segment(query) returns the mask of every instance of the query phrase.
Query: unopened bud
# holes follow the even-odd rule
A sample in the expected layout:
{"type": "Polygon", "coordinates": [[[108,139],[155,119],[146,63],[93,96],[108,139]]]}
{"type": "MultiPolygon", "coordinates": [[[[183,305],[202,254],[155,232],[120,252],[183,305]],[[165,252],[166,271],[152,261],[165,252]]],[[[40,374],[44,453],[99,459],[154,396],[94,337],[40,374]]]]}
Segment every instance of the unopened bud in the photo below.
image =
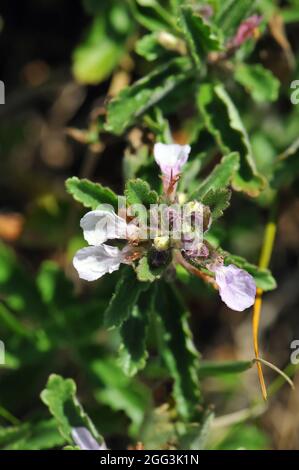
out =
{"type": "Polygon", "coordinates": [[[168,236],[159,236],[161,237],[156,237],[154,240],[154,245],[157,251],[166,251],[169,247],[169,241],[170,241],[168,236]]]}

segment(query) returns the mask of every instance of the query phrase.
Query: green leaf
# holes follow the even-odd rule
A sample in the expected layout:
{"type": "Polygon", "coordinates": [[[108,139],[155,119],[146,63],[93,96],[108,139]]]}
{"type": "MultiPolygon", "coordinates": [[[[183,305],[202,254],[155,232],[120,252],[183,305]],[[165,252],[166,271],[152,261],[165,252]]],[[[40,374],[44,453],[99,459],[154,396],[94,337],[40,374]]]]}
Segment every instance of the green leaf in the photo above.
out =
{"type": "Polygon", "coordinates": [[[157,286],[157,290],[155,300],[155,310],[157,317],[160,321],[162,330],[161,347],[161,353],[170,372],[174,380],[174,387],[173,392],[179,414],[186,420],[194,419],[198,412],[201,396],[198,376],[199,356],[194,346],[192,339],[192,334],[189,328],[188,321],[188,317],[184,306],[181,302],[176,293],[168,284],[160,282],[157,286]]]}
{"type": "Polygon", "coordinates": [[[128,127],[134,124],[136,120],[148,110],[159,102],[172,91],[181,83],[189,77],[191,69],[191,65],[188,58],[175,58],[167,63],[155,68],[155,70],[145,77],[137,81],[133,85],[122,90],[118,96],[109,103],[106,128],[109,131],[118,135],[122,134],[128,127]]]}
{"type": "Polygon", "coordinates": [[[145,35],[138,40],[136,44],[135,49],[138,54],[143,57],[148,61],[154,61],[164,56],[167,52],[165,48],[160,44],[159,39],[159,32],[154,32],[149,34],[145,35]]]}
{"type": "Polygon", "coordinates": [[[66,180],[66,188],[68,192],[72,195],[75,200],[81,203],[86,207],[90,208],[94,210],[101,204],[108,204],[117,209],[118,205],[118,198],[116,194],[111,190],[109,188],[105,187],[98,183],[93,183],[86,179],[80,179],[76,177],[73,177],[66,180]]]}
{"type": "Polygon", "coordinates": [[[67,379],[55,374],[49,375],[49,378],[46,387],[41,394],[41,398],[44,404],[48,407],[50,412],[56,420],[59,431],[67,443],[72,445],[74,444],[71,433],[73,427],[87,427],[96,440],[102,443],[103,439],[98,433],[90,419],[83,409],[76,397],[76,383],[71,379],[67,379]]]}
{"type": "Polygon", "coordinates": [[[180,14],[179,23],[183,31],[187,43],[192,57],[196,65],[200,65],[202,61],[209,52],[214,51],[219,51],[221,48],[220,40],[212,26],[208,23],[198,14],[197,15],[192,6],[183,5],[180,9],[180,14]]]}
{"type": "Polygon", "coordinates": [[[201,361],[199,368],[199,374],[200,378],[211,377],[215,377],[222,376],[228,374],[232,374],[244,372],[253,367],[255,361],[233,361],[221,362],[205,361],[201,361]]]}
{"type": "Polygon", "coordinates": [[[258,64],[249,64],[241,63],[236,66],[235,73],[235,79],[250,93],[252,97],[255,101],[260,102],[276,101],[278,97],[280,84],[279,80],[274,76],[270,70],[265,69],[262,65],[258,64]]]}
{"type": "Polygon", "coordinates": [[[122,342],[120,350],[120,364],[122,368],[127,375],[132,376],[145,367],[148,354],[146,350],[146,338],[149,320],[150,311],[152,307],[151,303],[151,292],[146,292],[139,297],[138,304],[133,307],[132,314],[128,320],[123,323],[120,332],[122,342]]]}
{"type": "Polygon", "coordinates": [[[150,204],[157,204],[158,200],[158,194],[150,188],[149,184],[141,179],[136,179],[132,180],[129,180],[126,185],[125,191],[125,195],[127,199],[127,206],[138,205],[142,205],[146,207],[146,208],[150,208],[150,204]]]}
{"type": "Polygon", "coordinates": [[[1,450],[45,450],[63,446],[65,443],[65,439],[61,436],[57,430],[57,425],[54,419],[31,423],[27,422],[15,426],[5,427],[0,427],[0,444],[1,450]]]}
{"type": "Polygon", "coordinates": [[[220,7],[215,17],[215,22],[221,29],[225,34],[227,38],[233,36],[240,24],[250,16],[254,10],[256,2],[256,0],[220,0],[220,7]]]}
{"type": "Polygon", "coordinates": [[[128,35],[132,29],[132,23],[126,6],[111,3],[106,5],[106,10],[100,12],[94,19],[84,39],[75,49],[73,53],[73,63],[72,67],[75,78],[80,82],[86,84],[97,84],[108,78],[121,59],[125,52],[125,45],[128,35]]]}
{"type": "Polygon", "coordinates": [[[272,178],[271,182],[271,186],[277,189],[284,187],[290,186],[293,182],[293,181],[297,179],[299,175],[299,137],[292,144],[292,145],[285,150],[277,159],[274,164],[274,169],[272,178]]]}
{"type": "Polygon", "coordinates": [[[135,272],[130,266],[125,269],[123,269],[118,280],[115,291],[105,312],[105,322],[107,327],[119,326],[130,317],[141,293],[149,287],[148,283],[142,283],[137,280],[135,272]]]}
{"type": "Polygon", "coordinates": [[[99,403],[108,405],[114,410],[119,410],[124,411],[131,421],[131,425],[128,433],[136,439],[140,434],[141,427],[147,414],[151,409],[151,397],[148,389],[142,384],[133,379],[126,376],[121,368],[116,364],[114,359],[110,359],[98,360],[92,362],[91,366],[91,370],[97,380],[98,386],[95,391],[95,396],[99,403]]]}
{"type": "Polygon", "coordinates": [[[191,195],[191,199],[201,199],[207,196],[210,191],[216,191],[225,189],[231,182],[235,173],[236,173],[239,167],[239,154],[234,152],[222,158],[221,162],[216,166],[210,174],[199,186],[191,195]]]}
{"type": "Polygon", "coordinates": [[[136,273],[137,277],[140,282],[153,282],[158,279],[160,279],[167,266],[171,260],[171,255],[169,251],[158,252],[154,250],[152,250],[145,256],[141,258],[136,268],[136,273]],[[152,261],[153,257],[155,257],[158,256],[161,258],[161,265],[158,267],[153,266],[152,261]]]}
{"type": "Polygon", "coordinates": [[[213,221],[217,219],[222,216],[224,211],[229,207],[230,203],[231,195],[231,191],[227,189],[216,189],[218,190],[211,189],[202,199],[202,203],[210,208],[212,216],[213,221]]]}
{"type": "Polygon", "coordinates": [[[225,265],[233,264],[240,268],[245,270],[253,276],[256,282],[256,286],[264,291],[268,291],[273,290],[277,287],[277,284],[269,269],[261,269],[257,266],[248,262],[243,258],[239,256],[233,255],[223,252],[223,254],[225,257],[225,265]]]}
{"type": "Polygon", "coordinates": [[[204,416],[200,423],[191,423],[186,426],[186,432],[180,437],[179,442],[179,450],[196,450],[200,451],[205,449],[206,445],[210,432],[211,425],[214,419],[214,413],[207,411],[204,416]]]}
{"type": "Polygon", "coordinates": [[[256,167],[247,133],[242,122],[238,111],[225,89],[221,84],[214,85],[208,84],[203,84],[200,88],[197,101],[200,112],[204,120],[205,125],[208,130],[214,137],[217,144],[222,152],[226,154],[232,151],[237,151],[240,156],[240,165],[239,170],[235,175],[233,179],[233,186],[235,190],[243,191],[253,197],[258,196],[261,191],[265,186],[265,181],[263,177],[257,173],[256,167]]]}

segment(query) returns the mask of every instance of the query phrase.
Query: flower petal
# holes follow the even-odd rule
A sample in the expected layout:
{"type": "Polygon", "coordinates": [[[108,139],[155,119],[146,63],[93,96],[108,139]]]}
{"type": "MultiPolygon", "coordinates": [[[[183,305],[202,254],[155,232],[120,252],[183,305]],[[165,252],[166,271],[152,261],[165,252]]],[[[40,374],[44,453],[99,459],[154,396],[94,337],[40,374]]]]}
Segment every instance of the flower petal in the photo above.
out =
{"type": "Polygon", "coordinates": [[[221,298],[226,305],[230,308],[237,311],[242,311],[248,308],[254,304],[256,293],[256,285],[252,276],[245,271],[233,265],[225,266],[222,265],[211,268],[215,273],[216,282],[219,287],[219,291],[221,298]]]}
{"type": "Polygon", "coordinates": [[[80,225],[83,230],[85,240],[91,245],[98,246],[110,239],[126,239],[127,235],[127,224],[125,220],[118,216],[115,212],[107,210],[102,210],[89,211],[80,221],[80,225]]]}
{"type": "Polygon", "coordinates": [[[92,435],[88,429],[82,426],[83,427],[77,427],[72,429],[71,434],[73,439],[77,446],[79,446],[81,450],[107,450],[105,443],[101,445],[99,445],[95,438],[92,435]]]}
{"type": "Polygon", "coordinates": [[[181,171],[183,165],[187,162],[191,148],[188,144],[183,146],[176,144],[170,144],[156,143],[154,147],[154,155],[156,163],[161,167],[161,171],[164,175],[169,177],[173,176],[177,176],[181,171]]]}
{"type": "Polygon", "coordinates": [[[89,281],[93,281],[100,278],[105,274],[118,270],[120,265],[124,260],[124,253],[116,247],[103,244],[100,246],[92,246],[81,249],[76,254],[73,260],[73,264],[78,273],[80,278],[89,281]]]}

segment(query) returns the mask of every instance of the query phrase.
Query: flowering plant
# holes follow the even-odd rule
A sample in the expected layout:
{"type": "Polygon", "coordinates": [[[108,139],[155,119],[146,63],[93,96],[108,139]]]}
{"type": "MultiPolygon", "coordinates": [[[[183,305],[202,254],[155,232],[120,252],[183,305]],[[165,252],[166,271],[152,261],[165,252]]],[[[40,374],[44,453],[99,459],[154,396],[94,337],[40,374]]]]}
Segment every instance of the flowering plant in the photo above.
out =
{"type": "MultiPolygon", "coordinates": [[[[110,448],[151,449],[209,449],[268,448],[273,444],[268,440],[269,421],[247,423],[262,415],[272,401],[265,402],[284,382],[268,387],[273,369],[293,386],[294,367],[283,372],[271,363],[288,364],[285,341],[296,329],[296,287],[298,256],[298,108],[293,84],[293,100],[288,100],[290,79],[296,79],[298,0],[279,1],[227,0],[83,0],[71,6],[74,12],[73,35],[66,40],[65,25],[58,39],[50,36],[48,58],[64,49],[64,62],[56,75],[44,61],[32,61],[31,41],[24,41],[24,50],[29,47],[29,63],[24,67],[23,54],[12,57],[21,63],[20,78],[26,82],[27,97],[17,94],[3,113],[30,102],[12,126],[8,118],[1,129],[2,146],[11,156],[3,162],[5,211],[19,196],[17,208],[24,207],[25,216],[13,217],[17,230],[5,213],[0,215],[0,234],[8,243],[0,243],[0,357],[6,360],[0,380],[0,448],[60,448],[104,451],[110,448]],[[14,181],[11,199],[5,206],[7,181],[14,181]],[[72,64],[72,80],[65,72],[65,62],[72,64]],[[280,232],[272,261],[277,228],[280,232]],[[71,40],[78,42],[69,56],[71,40]],[[78,39],[77,25],[81,25],[83,35],[78,39]],[[258,338],[268,349],[260,351],[258,338]],[[267,317],[260,330],[261,313],[267,317]]],[[[274,416],[281,416],[284,402],[290,417],[289,398],[277,402],[274,416]]],[[[56,2],[43,2],[40,8],[58,15],[56,2]]],[[[282,445],[279,424],[272,433],[274,446],[282,445]]],[[[68,2],[59,2],[59,9],[68,15],[68,2]]],[[[0,18],[0,34],[11,26],[0,18]]]]}

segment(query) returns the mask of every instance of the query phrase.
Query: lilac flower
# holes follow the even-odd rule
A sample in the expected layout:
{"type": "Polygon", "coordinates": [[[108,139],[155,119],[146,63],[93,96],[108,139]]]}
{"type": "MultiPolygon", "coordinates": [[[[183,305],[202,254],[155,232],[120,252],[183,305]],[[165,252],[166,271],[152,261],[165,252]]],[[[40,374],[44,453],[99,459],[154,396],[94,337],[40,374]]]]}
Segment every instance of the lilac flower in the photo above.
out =
{"type": "Polygon", "coordinates": [[[254,36],[254,33],[256,29],[260,24],[262,19],[262,17],[257,15],[253,15],[240,24],[240,25],[235,36],[234,37],[231,41],[230,46],[235,47],[240,47],[245,41],[254,36]]]}
{"type": "Polygon", "coordinates": [[[166,193],[171,185],[175,186],[176,181],[180,174],[183,166],[184,166],[188,159],[191,148],[188,144],[183,146],[176,144],[170,144],[156,143],[154,147],[154,155],[156,163],[159,165],[163,176],[163,184],[164,190],[166,193]]]}
{"type": "Polygon", "coordinates": [[[78,273],[80,278],[89,281],[93,281],[98,279],[107,273],[111,273],[119,269],[121,263],[130,264],[131,247],[127,245],[122,249],[104,244],[105,241],[115,239],[122,239],[124,240],[136,237],[138,233],[138,227],[133,224],[127,224],[125,220],[118,216],[113,212],[103,209],[88,212],[81,220],[80,224],[84,234],[85,239],[91,246],[79,250],[76,254],[73,260],[73,264],[78,273]]]}
{"type": "Polygon", "coordinates": [[[99,246],[90,246],[79,250],[74,257],[73,264],[78,273],[80,278],[89,281],[94,281],[100,278],[107,273],[111,273],[119,269],[121,263],[127,264],[127,259],[128,251],[127,247],[121,250],[119,248],[103,244],[99,246]]]}
{"type": "Polygon", "coordinates": [[[88,429],[84,427],[75,427],[77,428],[73,428],[71,433],[74,441],[76,445],[80,447],[81,450],[108,450],[104,441],[102,444],[103,445],[99,445],[95,438],[92,435],[88,429]]]}
{"type": "Polygon", "coordinates": [[[100,209],[98,210],[90,211],[80,220],[80,225],[83,230],[85,240],[91,245],[98,246],[108,240],[117,239],[127,239],[136,236],[138,232],[138,227],[133,224],[127,224],[125,220],[117,215],[114,211],[100,209]]]}
{"type": "Polygon", "coordinates": [[[221,298],[226,305],[233,310],[242,311],[250,307],[254,304],[256,293],[256,285],[252,276],[245,271],[233,265],[225,266],[223,265],[215,264],[209,267],[215,274],[215,279],[218,286],[221,298]]]}

